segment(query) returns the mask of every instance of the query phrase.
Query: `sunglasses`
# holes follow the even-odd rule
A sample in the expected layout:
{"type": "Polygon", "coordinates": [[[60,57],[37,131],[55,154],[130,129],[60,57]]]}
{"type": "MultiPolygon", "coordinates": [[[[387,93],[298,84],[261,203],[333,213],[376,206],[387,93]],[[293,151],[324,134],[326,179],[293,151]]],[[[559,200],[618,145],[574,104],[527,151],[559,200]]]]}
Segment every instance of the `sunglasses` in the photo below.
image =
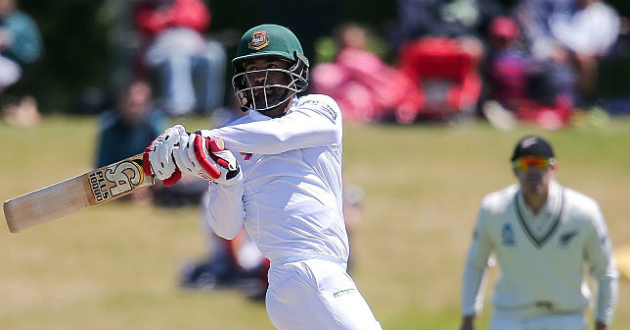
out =
{"type": "Polygon", "coordinates": [[[547,170],[555,165],[555,160],[552,158],[548,158],[533,156],[529,156],[527,157],[523,157],[516,160],[512,162],[514,167],[519,170],[525,171],[530,169],[535,168],[539,170],[547,170]]]}

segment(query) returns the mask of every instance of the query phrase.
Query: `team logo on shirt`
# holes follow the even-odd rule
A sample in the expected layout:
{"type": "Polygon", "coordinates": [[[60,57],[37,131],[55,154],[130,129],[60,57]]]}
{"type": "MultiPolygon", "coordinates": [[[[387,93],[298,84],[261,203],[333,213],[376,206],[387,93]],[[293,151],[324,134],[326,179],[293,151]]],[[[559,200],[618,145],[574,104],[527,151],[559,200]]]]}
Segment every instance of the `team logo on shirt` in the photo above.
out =
{"type": "Polygon", "coordinates": [[[510,246],[514,246],[516,242],[515,243],[515,238],[514,231],[511,225],[512,224],[507,223],[503,226],[501,234],[502,240],[503,245],[510,246]]]}
{"type": "Polygon", "coordinates": [[[561,247],[566,248],[571,240],[576,237],[579,232],[577,231],[579,230],[575,230],[568,232],[561,235],[560,238],[560,243],[561,247]]]}
{"type": "Polygon", "coordinates": [[[321,109],[325,110],[331,117],[335,121],[337,117],[337,112],[329,105],[323,102],[312,100],[310,100],[303,103],[306,105],[312,105],[317,107],[321,107],[321,109]]]}

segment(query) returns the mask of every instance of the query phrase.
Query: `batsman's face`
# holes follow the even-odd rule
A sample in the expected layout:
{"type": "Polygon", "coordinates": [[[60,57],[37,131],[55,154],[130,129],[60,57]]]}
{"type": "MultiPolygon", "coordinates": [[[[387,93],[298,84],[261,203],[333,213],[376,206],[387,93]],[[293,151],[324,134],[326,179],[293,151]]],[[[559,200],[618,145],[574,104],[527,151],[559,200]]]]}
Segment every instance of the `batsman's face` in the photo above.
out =
{"type": "Polygon", "coordinates": [[[247,73],[247,77],[246,81],[247,87],[254,87],[254,101],[258,104],[272,103],[279,98],[280,98],[286,87],[291,82],[286,70],[290,68],[290,63],[280,59],[274,58],[260,58],[247,61],[244,64],[244,69],[247,73]]]}

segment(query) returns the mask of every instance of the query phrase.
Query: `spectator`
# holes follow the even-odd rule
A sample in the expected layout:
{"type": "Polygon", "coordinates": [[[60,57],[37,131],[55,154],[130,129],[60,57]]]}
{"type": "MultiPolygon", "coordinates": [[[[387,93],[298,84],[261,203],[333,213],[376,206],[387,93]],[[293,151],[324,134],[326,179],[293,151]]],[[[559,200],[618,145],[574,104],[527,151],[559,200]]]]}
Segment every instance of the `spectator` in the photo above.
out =
{"type": "MultiPolygon", "coordinates": [[[[142,79],[133,79],[123,89],[115,108],[103,113],[99,119],[100,132],[97,145],[96,166],[102,167],[143,152],[146,146],[157,137],[168,123],[168,119],[162,110],[155,107],[152,96],[152,90],[148,82],[142,79]]],[[[196,206],[207,187],[207,182],[193,178],[186,178],[167,189],[159,182],[149,190],[142,190],[133,195],[132,198],[149,201],[158,206],[176,208],[192,205],[196,206]]]]}
{"type": "MultiPolygon", "coordinates": [[[[39,60],[43,52],[43,42],[37,24],[28,14],[21,11],[17,8],[17,0],[0,0],[0,96],[9,87],[20,81],[33,63],[39,60]]],[[[3,111],[3,117],[10,123],[23,126],[28,126],[36,123],[39,117],[35,99],[31,96],[27,96],[16,104],[9,107],[3,111]]]]}
{"type": "Polygon", "coordinates": [[[573,109],[579,97],[577,88],[578,78],[577,73],[570,60],[570,55],[563,46],[557,43],[550,29],[549,23],[553,18],[557,19],[570,15],[570,4],[575,0],[549,1],[542,1],[524,0],[517,8],[517,16],[519,23],[523,27],[525,44],[534,61],[530,74],[530,95],[534,98],[539,99],[549,105],[556,104],[564,108],[573,109]]]}
{"type": "Polygon", "coordinates": [[[264,258],[254,242],[243,228],[239,232],[233,239],[228,240],[215,234],[208,224],[206,217],[207,203],[202,203],[201,223],[202,231],[207,244],[208,254],[206,259],[196,263],[186,263],[180,274],[180,287],[187,289],[210,290],[228,288],[236,288],[243,289],[249,298],[259,301],[264,299],[268,284],[267,275],[269,268],[269,260],[264,258]]]}
{"type": "Polygon", "coordinates": [[[502,9],[498,3],[492,0],[476,0],[468,1],[446,0],[397,0],[400,26],[402,30],[401,42],[429,36],[434,37],[446,37],[450,38],[473,37],[479,40],[485,38],[485,30],[490,20],[501,13],[502,9]]]}
{"type": "Polygon", "coordinates": [[[494,263],[494,254],[500,266],[500,276],[495,284],[492,313],[489,328],[493,330],[514,329],[586,329],[585,314],[591,299],[585,273],[586,269],[597,284],[597,295],[594,316],[595,330],[604,330],[611,324],[618,295],[618,273],[613,255],[613,248],[602,213],[596,201],[578,192],[562,186],[555,181],[557,166],[555,155],[550,143],[539,136],[526,136],[517,143],[511,158],[512,170],[519,183],[486,196],[482,202],[464,270],[462,294],[462,330],[472,330],[474,317],[482,311],[484,297],[485,273],[488,266],[494,263]]]}
{"type": "Polygon", "coordinates": [[[463,47],[476,55],[481,55],[483,51],[483,41],[486,35],[486,30],[491,19],[500,15],[504,9],[494,0],[473,0],[469,1],[449,0],[397,0],[400,34],[394,39],[394,43],[398,48],[409,41],[427,37],[456,39],[464,41],[463,47]]]}
{"type": "MultiPolygon", "coordinates": [[[[152,100],[152,91],[150,85],[145,81],[138,78],[129,82],[123,89],[117,101],[115,108],[105,112],[99,117],[99,134],[97,144],[96,167],[102,167],[143,152],[146,145],[155,139],[167,124],[167,118],[158,110],[154,108],[152,100]]],[[[132,194],[131,199],[152,201],[156,193],[160,188],[160,184],[148,189],[132,194]]]]}
{"type": "Polygon", "coordinates": [[[573,107],[572,73],[561,57],[562,52],[557,52],[554,58],[542,61],[538,60],[525,48],[521,38],[521,29],[515,20],[509,17],[498,17],[492,21],[488,32],[489,50],[485,67],[487,87],[489,91],[489,99],[484,102],[482,112],[492,125],[501,129],[511,129],[520,121],[528,121],[548,129],[556,129],[564,127],[569,124],[573,107]]]}
{"type": "Polygon", "coordinates": [[[97,152],[96,167],[102,167],[143,152],[145,147],[159,135],[167,124],[166,117],[153,107],[151,86],[144,80],[133,80],[124,88],[115,108],[102,114],[100,118],[100,128],[97,152]]]}
{"type": "Polygon", "coordinates": [[[145,37],[144,50],[140,59],[141,65],[157,75],[158,81],[162,88],[161,92],[164,97],[164,108],[171,115],[184,115],[196,110],[204,114],[208,114],[223,105],[225,90],[226,53],[223,44],[203,36],[210,24],[211,13],[202,0],[145,0],[140,2],[135,12],[135,24],[145,37]]]}
{"type": "Polygon", "coordinates": [[[516,11],[518,20],[523,29],[526,44],[538,67],[533,76],[532,87],[540,87],[534,91],[537,97],[545,99],[550,104],[571,108],[582,103],[594,94],[596,80],[596,59],[607,53],[617,39],[620,29],[620,19],[616,11],[599,0],[521,0],[516,11]]]}
{"type": "Polygon", "coordinates": [[[399,24],[400,33],[392,37],[392,41],[398,50],[398,62],[401,69],[419,88],[424,100],[422,108],[416,110],[417,113],[408,113],[405,117],[413,118],[419,115],[428,119],[455,120],[468,117],[475,112],[482,85],[479,73],[480,59],[486,54],[485,32],[491,19],[501,14],[503,10],[494,0],[471,0],[467,1],[453,0],[398,0],[399,24]]]}
{"type": "Polygon", "coordinates": [[[492,125],[503,130],[513,129],[517,124],[518,110],[521,105],[529,96],[528,90],[529,72],[531,61],[526,51],[520,45],[520,29],[515,20],[506,16],[493,19],[488,30],[488,40],[489,46],[485,66],[485,77],[487,93],[487,99],[483,101],[482,110],[483,114],[492,125]]]}
{"type": "Polygon", "coordinates": [[[601,0],[575,0],[577,8],[570,17],[552,18],[550,25],[551,31],[558,43],[565,47],[570,54],[579,77],[578,84],[578,91],[587,99],[594,94],[597,80],[597,60],[607,54],[617,39],[620,32],[621,20],[616,10],[601,0]]]}
{"type": "Polygon", "coordinates": [[[520,30],[516,22],[512,19],[508,17],[499,17],[492,20],[489,30],[489,49],[486,67],[487,80],[490,90],[490,98],[499,102],[504,106],[513,110],[517,103],[527,97],[528,75],[529,58],[525,51],[519,45],[520,30]]]}
{"type": "Polygon", "coordinates": [[[550,58],[553,51],[555,41],[551,31],[550,22],[553,16],[556,19],[569,17],[576,0],[519,0],[516,6],[516,11],[518,23],[522,26],[524,39],[527,44],[527,47],[535,58],[540,60],[550,58]]]}
{"type": "Polygon", "coordinates": [[[313,91],[329,95],[336,99],[344,115],[344,119],[350,122],[368,122],[386,119],[391,111],[397,112],[420,107],[422,101],[415,85],[407,77],[385,63],[375,54],[366,49],[369,36],[368,29],[356,23],[348,23],[337,30],[335,39],[340,52],[333,63],[323,63],[316,66],[313,70],[313,91]]]}

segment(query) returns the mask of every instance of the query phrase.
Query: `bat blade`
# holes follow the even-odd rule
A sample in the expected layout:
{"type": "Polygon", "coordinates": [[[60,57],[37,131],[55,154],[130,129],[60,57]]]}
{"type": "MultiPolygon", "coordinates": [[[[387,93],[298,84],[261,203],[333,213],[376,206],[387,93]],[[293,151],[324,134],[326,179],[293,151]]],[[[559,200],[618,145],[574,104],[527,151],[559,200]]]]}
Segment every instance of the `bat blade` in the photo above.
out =
{"type": "Polygon", "coordinates": [[[84,174],[40,189],[5,201],[3,206],[5,218],[10,231],[16,233],[24,229],[46,222],[55,220],[89,207],[105,203],[127,195],[131,193],[154,185],[154,178],[145,176],[143,169],[142,154],[134,156],[84,174]]]}

